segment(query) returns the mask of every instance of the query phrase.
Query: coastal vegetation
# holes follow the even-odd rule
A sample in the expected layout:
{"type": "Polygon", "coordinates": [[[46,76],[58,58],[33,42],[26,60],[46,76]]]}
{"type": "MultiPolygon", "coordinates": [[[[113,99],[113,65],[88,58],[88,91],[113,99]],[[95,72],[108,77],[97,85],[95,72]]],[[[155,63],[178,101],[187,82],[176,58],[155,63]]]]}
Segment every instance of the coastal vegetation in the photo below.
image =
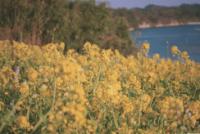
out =
{"type": "Polygon", "coordinates": [[[186,51],[181,52],[175,45],[170,49],[176,60],[166,59],[160,58],[159,54],[155,54],[152,58],[148,58],[147,54],[150,48],[149,43],[144,43],[136,56],[130,56],[126,57],[120,54],[118,50],[113,51],[110,49],[100,49],[97,45],[87,42],[84,46],[82,54],[78,53],[72,49],[68,50],[67,55],[63,55],[64,44],[49,44],[41,46],[32,45],[11,41],[0,41],[0,133],[33,133],[37,134],[42,133],[54,134],[95,133],[130,134],[137,133],[145,134],[189,133],[195,133],[200,132],[200,64],[190,60],[189,56],[186,51]]]}
{"type": "Polygon", "coordinates": [[[146,42],[142,43],[141,47],[136,49],[130,37],[128,27],[137,27],[144,22],[153,26],[158,23],[162,23],[166,24],[176,21],[181,23],[185,23],[189,21],[200,21],[199,5],[183,5],[179,7],[170,7],[149,6],[144,9],[112,9],[108,7],[106,3],[97,3],[93,0],[82,1],[80,0],[0,0],[0,134],[24,134],[28,133],[33,134],[143,134],[195,133],[200,132],[200,64],[192,60],[186,51],[180,51],[177,46],[172,45],[171,52],[173,59],[165,58],[161,58],[159,54],[155,54],[151,57],[147,55],[150,49],[150,44],[146,42]]]}
{"type": "Polygon", "coordinates": [[[66,46],[64,51],[70,48],[73,48],[80,52],[83,44],[87,41],[93,42],[97,44],[101,44],[100,48],[111,48],[120,50],[122,53],[127,54],[133,53],[135,49],[134,45],[129,35],[127,21],[122,17],[114,16],[104,3],[96,5],[95,0],[79,1],[81,0],[14,0],[0,0],[0,39],[3,40],[7,39],[12,40],[24,42],[31,44],[40,45],[52,42],[65,42],[66,46]]]}
{"type": "Polygon", "coordinates": [[[136,49],[134,43],[131,39],[128,29],[142,27],[149,27],[167,25],[173,25],[184,24],[188,22],[200,22],[200,5],[182,5],[178,7],[169,7],[150,5],[144,8],[125,9],[113,9],[109,7],[107,3],[97,3],[93,0],[82,1],[78,0],[27,0],[0,0],[0,40],[4,40],[6,39],[24,42],[30,44],[40,45],[52,42],[65,42],[66,46],[64,52],[71,47],[81,52],[84,43],[88,41],[99,44],[101,48],[107,48],[118,49],[122,53],[126,55],[135,53],[136,49]]]}
{"type": "Polygon", "coordinates": [[[185,4],[175,7],[170,7],[154,5],[149,5],[144,8],[136,8],[128,9],[124,8],[118,9],[113,9],[113,13],[117,16],[120,16],[125,18],[128,20],[129,26],[130,28],[147,27],[152,27],[170,25],[175,25],[186,24],[192,22],[199,23],[200,21],[200,5],[198,4],[185,4]]]}

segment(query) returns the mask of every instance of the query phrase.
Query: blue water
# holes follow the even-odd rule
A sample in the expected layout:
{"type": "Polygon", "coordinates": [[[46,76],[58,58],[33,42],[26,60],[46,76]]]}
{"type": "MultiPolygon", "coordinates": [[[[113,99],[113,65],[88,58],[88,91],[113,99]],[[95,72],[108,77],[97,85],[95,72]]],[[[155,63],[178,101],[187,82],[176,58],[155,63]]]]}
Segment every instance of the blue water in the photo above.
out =
{"type": "Polygon", "coordinates": [[[133,39],[138,47],[144,42],[146,41],[150,43],[151,47],[149,52],[149,56],[151,56],[156,53],[160,53],[161,57],[168,58],[166,57],[171,57],[170,48],[174,45],[178,46],[178,47],[181,51],[186,50],[189,54],[191,59],[196,61],[200,62],[200,25],[185,25],[181,26],[165,27],[158,28],[154,28],[138,29],[134,31],[131,32],[132,39],[133,39]]]}

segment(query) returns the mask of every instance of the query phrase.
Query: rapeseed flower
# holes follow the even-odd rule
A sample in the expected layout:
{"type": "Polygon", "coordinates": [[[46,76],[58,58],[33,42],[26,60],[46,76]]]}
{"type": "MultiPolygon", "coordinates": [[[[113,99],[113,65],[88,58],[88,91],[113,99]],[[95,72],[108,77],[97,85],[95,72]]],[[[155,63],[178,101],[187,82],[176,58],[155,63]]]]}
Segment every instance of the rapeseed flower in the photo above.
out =
{"type": "Polygon", "coordinates": [[[20,128],[26,129],[30,128],[30,124],[26,116],[19,116],[17,119],[17,124],[18,124],[20,128]]]}
{"type": "Polygon", "coordinates": [[[147,56],[150,46],[148,43],[144,43],[141,50],[137,56],[124,56],[117,51],[101,49],[96,45],[88,42],[84,45],[84,51],[81,55],[72,49],[68,51],[67,55],[62,55],[63,45],[51,43],[41,47],[35,46],[29,46],[23,43],[14,42],[11,46],[9,41],[0,41],[0,112],[0,118],[6,122],[0,123],[0,132],[31,133],[86,133],[165,133],[169,131],[170,133],[187,132],[190,130],[199,131],[198,123],[200,116],[199,110],[200,106],[198,93],[200,86],[199,82],[200,78],[200,64],[190,60],[187,52],[181,52],[176,46],[172,47],[173,54],[177,56],[176,60],[161,58],[159,54],[156,54],[151,58],[147,56]],[[16,72],[14,68],[16,65],[21,70],[16,72]]]}
{"type": "Polygon", "coordinates": [[[171,49],[171,53],[174,55],[176,55],[180,53],[180,52],[177,46],[172,46],[171,49]]]}
{"type": "Polygon", "coordinates": [[[150,48],[150,44],[148,42],[144,42],[142,45],[142,48],[146,50],[149,50],[150,48]]]}
{"type": "Polygon", "coordinates": [[[29,84],[28,86],[27,82],[23,82],[20,86],[19,90],[21,94],[25,94],[29,92],[29,84]]]}
{"type": "Polygon", "coordinates": [[[36,81],[36,80],[38,76],[38,72],[33,68],[29,68],[27,74],[28,72],[28,80],[30,80],[32,82],[36,81]]]}

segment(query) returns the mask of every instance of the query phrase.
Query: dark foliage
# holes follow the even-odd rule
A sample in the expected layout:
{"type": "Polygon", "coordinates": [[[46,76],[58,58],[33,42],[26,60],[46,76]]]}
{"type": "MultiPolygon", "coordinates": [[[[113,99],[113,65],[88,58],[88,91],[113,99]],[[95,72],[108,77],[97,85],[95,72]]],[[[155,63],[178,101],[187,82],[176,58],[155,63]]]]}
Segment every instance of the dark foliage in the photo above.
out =
{"type": "Polygon", "coordinates": [[[167,24],[175,22],[177,23],[181,23],[183,24],[189,22],[200,22],[200,5],[198,4],[188,5],[190,4],[183,4],[183,5],[176,7],[169,7],[153,5],[149,5],[144,8],[124,9],[126,8],[117,9],[113,9],[113,13],[117,16],[119,16],[123,17],[127,19],[129,24],[129,27],[132,27],[137,28],[140,24],[145,22],[146,23],[151,24],[149,25],[154,26],[160,23],[161,24],[167,24]]]}
{"type": "Polygon", "coordinates": [[[21,41],[31,44],[39,45],[51,42],[59,42],[63,41],[66,45],[66,50],[69,48],[74,48],[79,51],[84,43],[88,41],[98,44],[100,44],[102,48],[109,48],[118,49],[125,54],[132,53],[134,48],[133,44],[129,36],[128,28],[128,24],[126,20],[121,17],[114,16],[110,10],[103,3],[96,5],[94,0],[90,0],[82,2],[79,0],[0,0],[0,39],[7,39],[21,41]]]}

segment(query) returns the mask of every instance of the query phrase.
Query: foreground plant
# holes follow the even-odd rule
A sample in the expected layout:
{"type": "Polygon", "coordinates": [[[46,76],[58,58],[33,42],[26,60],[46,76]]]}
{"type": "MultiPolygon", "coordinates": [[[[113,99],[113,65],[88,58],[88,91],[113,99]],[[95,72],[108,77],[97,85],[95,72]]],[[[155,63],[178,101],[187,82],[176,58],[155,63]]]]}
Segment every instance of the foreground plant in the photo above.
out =
{"type": "Polygon", "coordinates": [[[21,43],[5,41],[0,41],[0,133],[97,133],[175,133],[200,132],[200,126],[200,64],[190,60],[187,52],[181,52],[176,46],[172,47],[172,52],[178,60],[164,59],[160,58],[159,54],[155,54],[152,58],[146,56],[150,46],[147,42],[143,45],[141,50],[136,57],[132,56],[125,57],[116,50],[102,50],[95,45],[90,43],[84,45],[83,54],[76,53],[74,50],[69,50],[67,55],[63,55],[64,44],[48,44],[41,47],[35,46],[31,46],[21,43]]]}

